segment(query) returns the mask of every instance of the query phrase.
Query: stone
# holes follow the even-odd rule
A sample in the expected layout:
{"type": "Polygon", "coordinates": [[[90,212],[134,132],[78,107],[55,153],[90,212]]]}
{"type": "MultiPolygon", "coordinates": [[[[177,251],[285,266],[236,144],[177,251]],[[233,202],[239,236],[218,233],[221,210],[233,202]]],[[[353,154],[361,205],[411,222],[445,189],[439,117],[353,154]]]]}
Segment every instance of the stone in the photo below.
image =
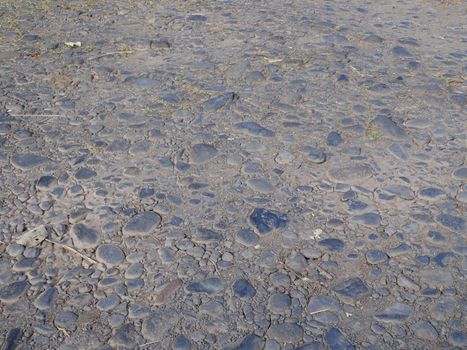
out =
{"type": "Polygon", "coordinates": [[[392,143],[388,148],[388,149],[393,155],[401,160],[408,160],[409,158],[407,154],[403,148],[398,144],[392,143]]]}
{"type": "Polygon", "coordinates": [[[39,166],[49,161],[49,158],[35,154],[29,153],[16,153],[12,155],[11,160],[12,165],[20,169],[25,170],[31,169],[39,166]]]}
{"type": "Polygon", "coordinates": [[[328,134],[326,142],[328,146],[336,147],[342,144],[343,140],[341,136],[338,132],[334,131],[333,131],[328,134]]]}
{"type": "Polygon", "coordinates": [[[173,348],[173,350],[190,350],[193,348],[189,339],[183,335],[180,335],[176,337],[175,342],[173,348]]]}
{"type": "Polygon", "coordinates": [[[48,175],[47,176],[43,176],[38,180],[36,184],[36,188],[40,191],[48,191],[52,190],[56,185],[57,187],[58,182],[56,178],[52,176],[48,175]]]}
{"type": "Polygon", "coordinates": [[[433,269],[425,269],[418,272],[421,281],[426,284],[430,287],[436,288],[443,287],[447,287],[451,286],[453,282],[453,278],[451,273],[447,270],[433,269]]]}
{"type": "Polygon", "coordinates": [[[431,323],[426,320],[421,320],[417,322],[410,326],[410,328],[415,335],[416,337],[427,340],[432,341],[436,340],[438,337],[438,333],[431,323]]]}
{"type": "Polygon", "coordinates": [[[381,222],[381,218],[379,214],[370,212],[371,213],[367,213],[359,215],[353,216],[350,221],[366,226],[371,227],[377,227],[379,226],[381,222]]]}
{"type": "Polygon", "coordinates": [[[78,317],[76,314],[70,311],[62,311],[55,315],[54,324],[58,327],[60,327],[69,330],[74,328],[74,325],[78,317]]]}
{"type": "Polygon", "coordinates": [[[454,170],[454,172],[452,173],[453,177],[454,177],[460,180],[467,180],[467,167],[464,167],[454,170]]]}
{"type": "Polygon", "coordinates": [[[271,295],[268,302],[268,308],[272,313],[284,315],[291,305],[291,299],[289,295],[284,293],[278,293],[271,295]]]}
{"type": "Polygon", "coordinates": [[[407,186],[395,184],[391,184],[393,185],[388,185],[383,188],[383,190],[392,194],[394,194],[405,200],[412,200],[414,199],[414,195],[412,190],[407,186]]]}
{"type": "Polygon", "coordinates": [[[80,180],[87,180],[92,178],[96,176],[97,174],[95,171],[89,168],[80,168],[75,174],[75,179],[80,180]]]}
{"type": "Polygon", "coordinates": [[[355,303],[356,301],[369,294],[369,290],[365,283],[359,278],[355,277],[356,278],[351,278],[343,281],[339,283],[331,288],[337,295],[343,301],[347,303],[355,303]]]}
{"type": "Polygon", "coordinates": [[[393,54],[397,56],[408,57],[412,56],[408,50],[401,46],[394,46],[392,50],[393,54]]]}
{"type": "Polygon", "coordinates": [[[201,243],[206,243],[217,242],[222,240],[222,235],[217,232],[210,229],[199,227],[192,235],[192,239],[194,242],[201,243]]]}
{"type": "Polygon", "coordinates": [[[13,282],[6,285],[0,288],[0,301],[6,304],[8,304],[15,303],[22,295],[26,293],[29,288],[29,283],[25,281],[16,281],[18,282],[13,282]]]}
{"type": "Polygon", "coordinates": [[[274,192],[274,188],[267,180],[263,179],[250,179],[246,182],[248,186],[249,187],[253,190],[263,194],[269,194],[274,192]]]}
{"type": "Polygon", "coordinates": [[[202,164],[207,162],[216,157],[218,153],[217,149],[213,146],[208,144],[202,143],[200,144],[196,144],[192,146],[190,155],[190,159],[192,163],[198,164],[202,164]]]}
{"type": "Polygon", "coordinates": [[[112,295],[107,297],[106,297],[99,300],[96,305],[97,308],[102,311],[108,311],[114,309],[120,302],[120,298],[116,295],[112,295]]]}
{"type": "Polygon", "coordinates": [[[71,234],[72,239],[74,245],[78,248],[85,249],[92,248],[96,247],[99,241],[99,235],[97,231],[81,223],[80,223],[73,226],[71,234]]]}
{"type": "Polygon", "coordinates": [[[369,250],[366,254],[366,258],[368,263],[373,265],[382,263],[387,261],[388,259],[388,255],[382,251],[380,250],[369,250]]]}
{"type": "Polygon", "coordinates": [[[337,312],[341,309],[340,304],[338,300],[332,297],[324,295],[312,296],[308,302],[307,311],[310,314],[317,314],[326,311],[330,311],[337,312]]]}
{"type": "Polygon", "coordinates": [[[125,323],[118,328],[115,332],[113,336],[109,340],[109,344],[114,347],[121,348],[130,349],[134,349],[137,347],[136,340],[136,331],[133,324],[125,323]]]}
{"type": "Polygon", "coordinates": [[[374,318],[378,321],[386,323],[397,324],[406,322],[412,315],[412,307],[407,304],[399,303],[395,303],[384,309],[382,312],[375,314],[374,318]]]}
{"type": "Polygon", "coordinates": [[[253,230],[249,229],[240,229],[235,236],[236,241],[248,247],[253,246],[257,244],[259,240],[259,237],[255,234],[253,230]]]}
{"type": "Polygon", "coordinates": [[[227,346],[222,349],[224,350],[262,350],[264,342],[259,336],[252,334],[246,336],[237,342],[233,344],[227,346]]]}
{"type": "Polygon", "coordinates": [[[331,252],[342,252],[344,249],[345,244],[342,240],[335,238],[326,238],[328,239],[324,239],[320,240],[318,244],[322,247],[331,252]]]}
{"type": "Polygon", "coordinates": [[[23,334],[23,333],[20,328],[13,328],[8,331],[5,340],[2,346],[2,350],[15,350],[23,334]]]}
{"type": "Polygon", "coordinates": [[[446,196],[444,191],[438,188],[432,187],[427,187],[429,188],[424,188],[418,192],[418,196],[423,199],[430,201],[436,200],[444,198],[446,196]]]}
{"type": "Polygon", "coordinates": [[[455,300],[450,298],[448,299],[442,299],[437,301],[430,309],[430,313],[433,319],[437,321],[446,321],[451,317],[455,310],[457,305],[455,300]]]}
{"type": "Polygon", "coordinates": [[[351,183],[360,183],[364,181],[372,176],[374,172],[373,168],[369,164],[363,163],[354,163],[350,164],[337,167],[331,168],[328,172],[328,176],[331,180],[335,182],[351,183]]]}
{"type": "Polygon", "coordinates": [[[467,344],[467,336],[465,332],[459,331],[453,331],[449,334],[448,338],[448,342],[452,345],[457,347],[464,348],[467,344]]]}
{"type": "Polygon", "coordinates": [[[227,107],[239,99],[239,97],[236,93],[232,92],[227,92],[229,93],[222,94],[207,100],[203,104],[203,108],[206,110],[215,111],[220,109],[224,107],[227,107]]]}
{"type": "Polygon", "coordinates": [[[149,341],[158,341],[166,336],[166,333],[171,329],[173,324],[176,322],[177,318],[174,310],[164,310],[160,312],[156,311],[150,314],[150,316],[143,321],[141,332],[142,332],[143,337],[149,341]]]}
{"type": "Polygon", "coordinates": [[[300,342],[303,338],[304,333],[303,328],[295,323],[283,323],[277,324],[271,326],[268,330],[266,334],[268,338],[278,341],[280,343],[295,343],[300,342]]]}
{"type": "Polygon", "coordinates": [[[247,279],[241,278],[237,280],[236,280],[232,287],[232,288],[234,295],[240,298],[244,298],[246,299],[253,298],[256,294],[256,290],[253,286],[247,279]]]}
{"type": "Polygon", "coordinates": [[[97,248],[96,253],[96,259],[100,262],[104,264],[108,267],[118,266],[124,261],[125,255],[121,249],[121,248],[114,244],[102,244],[97,248]]]}
{"type": "Polygon", "coordinates": [[[40,310],[45,310],[50,309],[53,305],[57,295],[58,295],[58,291],[57,288],[53,287],[49,287],[36,298],[34,302],[34,306],[40,310]]]}
{"type": "Polygon", "coordinates": [[[285,227],[287,223],[287,215],[274,210],[269,210],[262,208],[255,208],[250,216],[250,223],[254,226],[256,230],[260,235],[264,235],[276,229],[285,227]]]}
{"type": "Polygon", "coordinates": [[[437,215],[435,218],[437,222],[438,222],[445,227],[453,231],[456,231],[462,233],[466,232],[466,227],[464,218],[456,216],[449,214],[444,213],[437,215]]]}
{"type": "Polygon", "coordinates": [[[275,133],[274,132],[270,130],[265,128],[259,124],[255,122],[241,122],[234,125],[235,129],[241,130],[242,131],[248,134],[253,136],[268,137],[274,137],[275,133]]]}
{"type": "Polygon", "coordinates": [[[340,331],[336,328],[332,327],[327,332],[324,337],[324,340],[328,346],[330,350],[355,350],[356,348],[355,346],[350,343],[340,331]]]}
{"type": "Polygon", "coordinates": [[[160,224],[162,219],[160,215],[153,211],[146,211],[137,214],[131,218],[123,228],[123,235],[127,237],[136,236],[146,236],[153,232],[156,227],[160,224]]]}
{"type": "Polygon", "coordinates": [[[192,293],[203,293],[209,295],[214,295],[218,293],[224,289],[224,283],[221,279],[217,278],[208,278],[203,280],[188,283],[185,288],[187,292],[192,293]]]}
{"type": "Polygon", "coordinates": [[[403,128],[389,117],[385,115],[380,115],[373,119],[372,123],[373,123],[379,127],[382,132],[388,136],[398,139],[405,139],[407,136],[405,129],[403,128]]]}

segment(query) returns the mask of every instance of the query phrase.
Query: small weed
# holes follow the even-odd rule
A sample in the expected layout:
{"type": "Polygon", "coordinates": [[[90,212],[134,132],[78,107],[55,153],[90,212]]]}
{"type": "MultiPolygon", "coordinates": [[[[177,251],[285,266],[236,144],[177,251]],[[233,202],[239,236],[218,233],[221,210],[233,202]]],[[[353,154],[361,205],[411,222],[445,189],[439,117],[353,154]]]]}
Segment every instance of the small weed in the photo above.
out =
{"type": "Polygon", "coordinates": [[[373,122],[369,122],[365,130],[365,136],[371,141],[377,141],[382,138],[384,134],[383,133],[381,129],[374,123],[373,122]]]}

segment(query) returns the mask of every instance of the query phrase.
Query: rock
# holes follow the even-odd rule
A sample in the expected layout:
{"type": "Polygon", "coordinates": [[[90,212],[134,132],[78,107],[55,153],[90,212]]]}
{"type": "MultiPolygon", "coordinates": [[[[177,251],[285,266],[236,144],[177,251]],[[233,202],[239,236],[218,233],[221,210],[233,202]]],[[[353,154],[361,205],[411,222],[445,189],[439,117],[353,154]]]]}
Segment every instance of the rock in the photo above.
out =
{"type": "Polygon", "coordinates": [[[408,57],[412,56],[408,50],[403,47],[399,46],[394,46],[392,50],[393,54],[397,56],[408,57]]]}
{"type": "Polygon", "coordinates": [[[34,302],[34,306],[40,310],[46,310],[52,307],[58,293],[58,292],[57,288],[53,287],[49,287],[51,288],[48,288],[37,297],[34,302]]]}
{"type": "Polygon", "coordinates": [[[229,92],[209,99],[203,103],[203,108],[206,110],[215,111],[221,109],[221,108],[230,106],[233,103],[239,99],[239,97],[236,93],[232,92],[229,92]]]}
{"type": "Polygon", "coordinates": [[[36,184],[36,188],[40,191],[48,191],[52,190],[56,185],[57,187],[58,182],[56,178],[48,175],[49,176],[43,176],[38,180],[36,184]]]}
{"type": "Polygon", "coordinates": [[[422,339],[434,341],[438,338],[438,333],[431,323],[425,320],[421,320],[410,326],[411,329],[415,336],[422,339]]]}
{"type": "Polygon", "coordinates": [[[72,239],[74,244],[77,248],[84,249],[93,248],[98,245],[99,240],[99,236],[97,231],[81,223],[74,225],[71,234],[72,239]]]}
{"type": "Polygon", "coordinates": [[[383,190],[392,194],[394,194],[405,200],[412,200],[414,199],[414,195],[412,190],[407,186],[395,184],[384,186],[383,190]]]}
{"type": "Polygon", "coordinates": [[[398,144],[392,143],[388,148],[388,149],[393,155],[401,160],[408,160],[409,157],[408,156],[404,149],[398,144]]]}
{"type": "Polygon", "coordinates": [[[349,303],[355,303],[359,299],[365,296],[369,293],[369,289],[361,279],[357,277],[348,279],[341,282],[331,288],[344,302],[349,303]]]}
{"type": "Polygon", "coordinates": [[[15,350],[17,347],[18,343],[21,338],[23,334],[20,328],[13,328],[9,330],[5,340],[2,346],[2,350],[15,350]]]}
{"type": "Polygon", "coordinates": [[[137,214],[131,218],[123,228],[123,235],[127,237],[134,236],[147,236],[161,223],[161,219],[160,215],[155,212],[151,211],[146,211],[137,214]]]}
{"type": "Polygon", "coordinates": [[[227,346],[222,349],[224,350],[262,350],[264,342],[261,338],[256,335],[247,335],[247,336],[240,340],[240,341],[233,344],[227,346]]]}
{"type": "Polygon", "coordinates": [[[162,288],[156,296],[153,302],[157,305],[161,305],[167,303],[170,299],[175,293],[182,285],[182,281],[178,278],[175,279],[169,282],[162,288]]]}
{"type": "Polygon", "coordinates": [[[310,161],[316,164],[320,164],[324,163],[327,159],[326,153],[325,153],[323,149],[309,146],[307,146],[302,149],[307,153],[307,154],[310,161]]]}
{"type": "Polygon", "coordinates": [[[267,137],[274,137],[275,133],[274,132],[270,130],[265,128],[259,124],[255,122],[241,122],[236,124],[235,123],[234,127],[239,130],[243,131],[250,135],[254,136],[267,137]]]}
{"type": "Polygon", "coordinates": [[[341,136],[338,132],[334,131],[333,131],[328,134],[327,139],[326,141],[328,146],[336,147],[342,144],[343,140],[341,136]]]}
{"type": "Polygon", "coordinates": [[[393,304],[374,316],[375,319],[381,322],[396,324],[406,322],[410,317],[412,313],[412,307],[406,304],[400,303],[395,303],[393,304]]]}
{"type": "Polygon", "coordinates": [[[95,171],[89,168],[80,168],[75,174],[75,179],[80,180],[87,180],[92,178],[96,176],[97,174],[95,171]]]}
{"type": "Polygon", "coordinates": [[[193,348],[189,339],[183,335],[179,335],[175,340],[173,350],[190,350],[193,348]]]}
{"type": "Polygon", "coordinates": [[[114,309],[120,302],[120,298],[116,295],[113,295],[100,299],[96,305],[97,308],[102,311],[108,311],[114,309]]]}
{"type": "Polygon", "coordinates": [[[381,222],[381,218],[379,214],[375,213],[364,213],[366,214],[357,215],[352,217],[351,220],[352,221],[359,224],[370,227],[377,227],[379,226],[381,222]]]}
{"type": "Polygon", "coordinates": [[[250,216],[250,220],[251,224],[255,227],[258,233],[262,235],[266,234],[276,229],[285,227],[287,223],[287,215],[274,210],[269,210],[262,208],[255,208],[250,216]]]}
{"type": "Polygon", "coordinates": [[[192,238],[193,242],[202,243],[206,243],[217,242],[222,240],[222,235],[212,230],[200,227],[193,233],[192,238]]]}
{"type": "Polygon", "coordinates": [[[332,297],[324,295],[317,295],[319,296],[314,296],[310,298],[307,308],[307,312],[311,314],[317,314],[321,312],[330,311],[337,312],[341,309],[339,301],[332,297]]]}
{"type": "Polygon", "coordinates": [[[0,288],[0,301],[7,304],[15,303],[24,293],[26,293],[29,288],[29,284],[25,281],[20,281],[16,282],[13,282],[4,286],[0,288]]]}
{"type": "Polygon", "coordinates": [[[456,231],[462,233],[466,232],[466,227],[464,218],[444,213],[437,215],[435,219],[438,222],[445,227],[453,231],[456,231]]]}
{"type": "Polygon", "coordinates": [[[274,192],[274,188],[267,180],[263,179],[248,179],[246,183],[252,190],[265,194],[269,194],[274,192]]]}
{"type": "Polygon", "coordinates": [[[464,167],[454,170],[454,172],[452,173],[453,177],[454,177],[460,180],[467,180],[467,167],[464,167]]]}
{"type": "Polygon", "coordinates": [[[379,264],[387,261],[389,259],[388,258],[387,254],[380,250],[369,250],[366,254],[366,258],[368,263],[371,264],[379,264]]]}
{"type": "Polygon", "coordinates": [[[205,163],[216,157],[218,153],[217,149],[213,146],[208,144],[202,143],[200,144],[196,144],[192,146],[190,155],[190,159],[192,163],[199,164],[205,163]]]}
{"type": "Polygon", "coordinates": [[[282,323],[280,324],[276,324],[271,326],[268,330],[266,336],[281,343],[295,343],[300,342],[303,338],[303,328],[295,323],[282,323]]]}
{"type": "Polygon", "coordinates": [[[408,136],[407,135],[404,129],[395,122],[392,119],[385,115],[380,115],[373,119],[372,123],[373,123],[379,127],[383,133],[394,138],[399,139],[404,139],[408,136]]]}
{"type": "Polygon", "coordinates": [[[191,21],[196,21],[203,22],[207,20],[207,17],[206,17],[202,15],[197,14],[193,15],[189,15],[187,19],[191,21]]]}
{"type": "Polygon", "coordinates": [[[423,199],[430,201],[436,200],[444,198],[446,196],[444,191],[438,188],[432,187],[428,187],[430,188],[425,188],[421,190],[418,192],[418,196],[423,199]]]}
{"type": "Polygon", "coordinates": [[[467,336],[464,332],[460,331],[454,331],[450,333],[448,337],[448,342],[452,345],[457,347],[464,348],[467,344],[467,336]]]}
{"type": "Polygon", "coordinates": [[[354,163],[352,164],[332,168],[328,172],[328,176],[331,180],[335,182],[352,183],[359,183],[363,182],[367,179],[372,176],[374,171],[372,167],[368,164],[364,163],[354,163]]]}
{"type": "Polygon", "coordinates": [[[235,237],[236,241],[248,247],[256,245],[259,240],[259,237],[255,234],[253,230],[249,229],[240,229],[237,233],[235,237]]]}
{"type": "Polygon", "coordinates": [[[12,165],[13,165],[18,168],[24,170],[26,170],[40,166],[49,161],[49,158],[42,156],[30,153],[16,153],[12,155],[11,160],[12,165]]]}
{"type": "Polygon", "coordinates": [[[233,292],[235,296],[248,299],[249,298],[253,298],[256,294],[256,290],[247,279],[242,278],[237,280],[236,280],[232,287],[233,292]]]}
{"type": "Polygon", "coordinates": [[[96,258],[99,262],[104,263],[107,267],[111,267],[120,265],[124,260],[125,256],[122,250],[117,245],[113,244],[102,244],[97,248],[96,253],[96,258]]]}
{"type": "Polygon", "coordinates": [[[136,332],[133,324],[127,323],[119,327],[116,331],[114,335],[110,338],[109,343],[111,346],[121,348],[130,349],[134,349],[137,347],[136,340],[136,332]]]}
{"type": "Polygon", "coordinates": [[[166,336],[166,334],[171,328],[177,319],[176,315],[174,310],[166,310],[158,312],[154,312],[147,318],[143,321],[142,328],[142,336],[149,341],[158,341],[166,336]]]}
{"type": "Polygon", "coordinates": [[[282,315],[286,314],[287,310],[290,308],[291,304],[291,299],[289,295],[284,293],[277,293],[270,296],[268,303],[268,309],[273,313],[282,315]]]}
{"type": "Polygon", "coordinates": [[[56,314],[54,322],[57,327],[60,327],[69,330],[74,328],[74,325],[78,317],[76,314],[70,311],[63,311],[56,314]]]}
{"type": "Polygon", "coordinates": [[[217,278],[208,278],[203,280],[195,282],[191,282],[187,284],[185,288],[187,292],[194,293],[204,293],[210,295],[214,295],[218,293],[224,289],[224,283],[221,279],[217,278]]]}
{"type": "Polygon", "coordinates": [[[320,240],[318,244],[322,247],[331,252],[342,252],[344,249],[344,243],[342,240],[334,238],[329,238],[321,240],[320,240]]]}
{"type": "Polygon", "coordinates": [[[328,330],[329,331],[325,334],[324,339],[330,350],[353,350],[357,348],[349,342],[340,331],[336,328],[333,327],[328,330]]]}
{"type": "Polygon", "coordinates": [[[284,150],[284,151],[279,152],[275,158],[275,161],[279,164],[283,165],[286,164],[290,164],[295,158],[293,154],[289,152],[284,150]]]}
{"type": "Polygon", "coordinates": [[[430,287],[436,288],[443,287],[447,288],[453,284],[453,279],[452,275],[448,270],[430,269],[425,269],[418,272],[419,275],[422,282],[426,284],[430,287]]]}
{"type": "Polygon", "coordinates": [[[448,298],[450,299],[443,299],[439,300],[431,307],[430,312],[431,315],[434,320],[439,321],[446,321],[451,317],[454,312],[456,308],[456,301],[453,299],[448,298]]]}

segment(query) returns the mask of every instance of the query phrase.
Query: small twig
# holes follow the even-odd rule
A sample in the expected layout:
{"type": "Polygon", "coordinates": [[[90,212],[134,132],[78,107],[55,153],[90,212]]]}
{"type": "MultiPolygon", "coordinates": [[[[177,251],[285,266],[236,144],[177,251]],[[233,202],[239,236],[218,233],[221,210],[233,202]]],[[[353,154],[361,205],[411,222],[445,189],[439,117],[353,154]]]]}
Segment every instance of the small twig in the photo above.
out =
{"type": "Polygon", "coordinates": [[[308,312],[307,315],[312,315],[317,314],[323,312],[330,311],[330,309],[326,308],[327,309],[320,310],[313,312],[308,312]]]}
{"type": "Polygon", "coordinates": [[[57,329],[62,332],[63,332],[66,337],[69,337],[70,335],[67,330],[61,327],[58,327],[57,325],[57,329]]]}
{"type": "Polygon", "coordinates": [[[140,348],[150,345],[160,342],[158,341],[153,341],[151,342],[150,342],[139,345],[139,349],[140,348]]]}
{"type": "Polygon", "coordinates": [[[89,61],[101,58],[108,56],[111,56],[121,54],[131,54],[134,52],[131,50],[128,50],[124,51],[119,51],[109,52],[99,55],[88,58],[88,62],[89,61]]]}
{"type": "Polygon", "coordinates": [[[13,117],[65,117],[62,115],[45,114],[39,115],[40,114],[35,115],[31,114],[26,114],[22,115],[10,115],[13,117]]]}
{"type": "Polygon", "coordinates": [[[46,238],[45,241],[59,246],[76,254],[90,263],[94,264],[98,264],[98,262],[91,258],[81,253],[73,248],[62,243],[57,242],[46,238]]]}

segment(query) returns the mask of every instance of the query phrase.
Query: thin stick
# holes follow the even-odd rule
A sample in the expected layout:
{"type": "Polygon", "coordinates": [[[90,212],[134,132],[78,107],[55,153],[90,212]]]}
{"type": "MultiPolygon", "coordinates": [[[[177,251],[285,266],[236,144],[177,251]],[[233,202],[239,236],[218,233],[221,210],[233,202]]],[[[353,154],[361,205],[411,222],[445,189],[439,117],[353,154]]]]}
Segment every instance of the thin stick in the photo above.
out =
{"type": "Polygon", "coordinates": [[[98,262],[91,258],[81,253],[73,248],[62,243],[57,242],[46,238],[45,241],[46,241],[59,246],[76,254],[80,256],[80,257],[93,264],[98,264],[98,262]]]}
{"type": "Polygon", "coordinates": [[[133,52],[132,50],[129,50],[125,51],[120,51],[110,52],[95,56],[88,58],[88,62],[89,61],[101,58],[108,56],[111,56],[121,54],[132,54],[133,52]]]}
{"type": "Polygon", "coordinates": [[[329,309],[325,308],[327,309],[320,310],[313,312],[310,313],[309,311],[307,314],[308,315],[312,315],[327,311],[331,310],[329,309]]]}
{"type": "Polygon", "coordinates": [[[46,114],[39,115],[25,114],[23,115],[10,115],[13,117],[63,117],[63,115],[46,114]]]}
{"type": "Polygon", "coordinates": [[[150,345],[160,342],[158,341],[152,341],[154,342],[150,342],[139,345],[139,349],[140,348],[150,345]]]}

